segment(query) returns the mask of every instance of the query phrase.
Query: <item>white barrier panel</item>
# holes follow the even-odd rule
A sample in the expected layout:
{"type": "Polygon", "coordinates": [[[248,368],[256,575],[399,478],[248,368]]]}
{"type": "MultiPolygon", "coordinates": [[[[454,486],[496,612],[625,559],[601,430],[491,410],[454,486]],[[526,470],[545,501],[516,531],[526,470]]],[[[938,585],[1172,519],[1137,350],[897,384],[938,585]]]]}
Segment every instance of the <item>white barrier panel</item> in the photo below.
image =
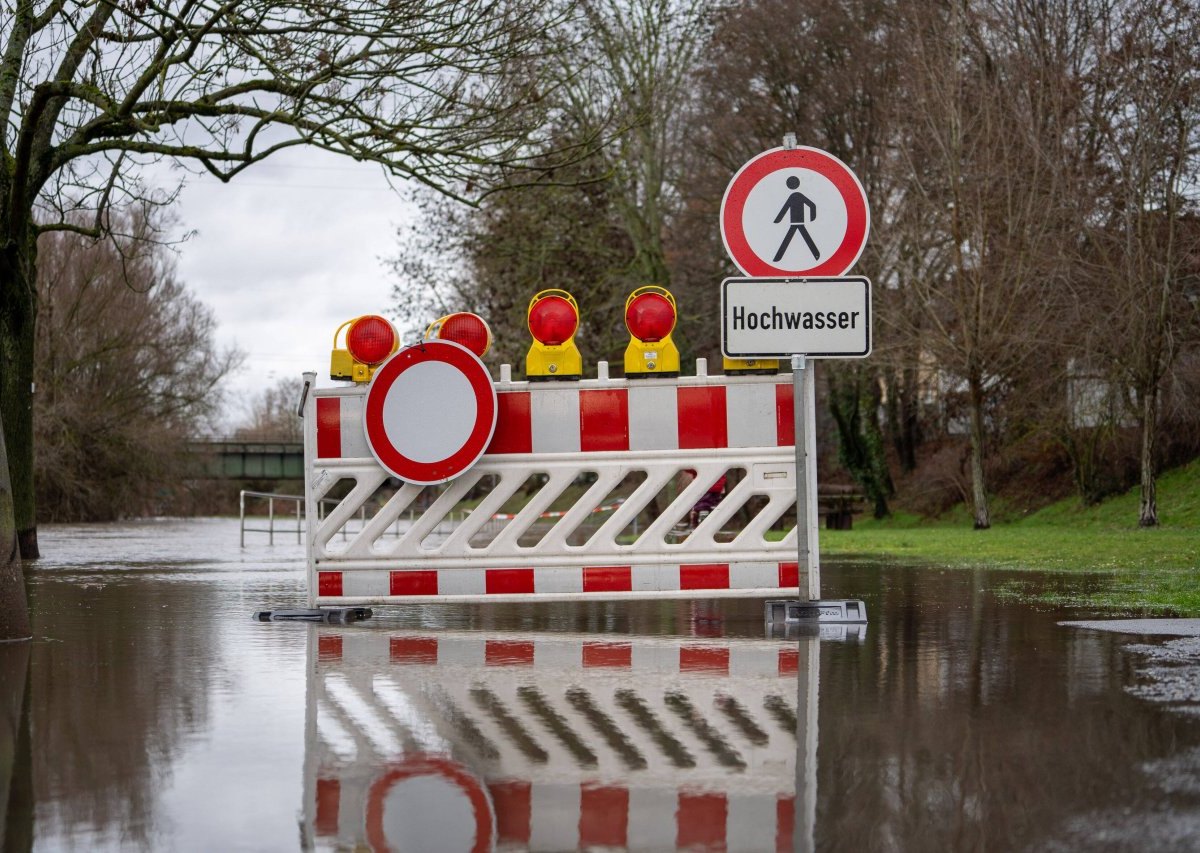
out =
{"type": "Polygon", "coordinates": [[[815,730],[816,671],[806,642],[564,635],[389,632],[375,630],[314,628],[310,636],[304,822],[305,849],[428,849],[557,851],[602,848],[631,850],[704,849],[763,851],[794,849],[797,820],[809,820],[796,797],[796,755],[808,748],[810,726],[815,730]]]}
{"type": "Polygon", "coordinates": [[[795,595],[801,580],[796,558],[794,430],[790,375],[627,380],[609,379],[550,383],[498,382],[498,417],[492,444],[474,467],[442,488],[405,483],[389,489],[389,474],[371,457],[363,426],[365,386],[319,389],[306,402],[306,434],[309,590],[312,604],[404,603],[409,601],[758,596],[795,595]],[[727,481],[731,486],[694,526],[687,523],[714,484],[727,481]],[[338,495],[336,507],[323,516],[316,507],[338,495]],[[678,485],[684,471],[696,472],[690,484],[678,485]],[[504,511],[524,494],[528,496],[516,511],[504,511]],[[787,529],[771,532],[787,516],[787,529]]]}

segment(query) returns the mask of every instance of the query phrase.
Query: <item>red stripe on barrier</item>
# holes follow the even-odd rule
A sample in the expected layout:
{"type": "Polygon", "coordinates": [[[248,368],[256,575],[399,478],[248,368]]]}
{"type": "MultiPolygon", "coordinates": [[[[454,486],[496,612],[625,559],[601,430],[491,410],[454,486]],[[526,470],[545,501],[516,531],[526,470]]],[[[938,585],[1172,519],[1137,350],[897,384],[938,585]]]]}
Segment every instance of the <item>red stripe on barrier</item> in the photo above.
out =
{"type": "Polygon", "coordinates": [[[318,595],[323,597],[328,596],[343,596],[343,581],[342,572],[326,571],[324,572],[318,572],[318,595]]]}
{"type": "Polygon", "coordinates": [[[316,814],[314,824],[316,834],[323,836],[336,836],[338,832],[340,801],[340,780],[333,778],[318,778],[316,782],[316,814]]]}
{"type": "Polygon", "coordinates": [[[486,594],[534,594],[534,569],[520,569],[488,569],[485,574],[486,594]]]}
{"type": "Polygon", "coordinates": [[[531,783],[526,781],[508,781],[489,784],[488,789],[491,795],[496,816],[498,839],[500,843],[509,842],[523,846],[528,846],[531,836],[531,783]]]}
{"type": "Polygon", "coordinates": [[[626,389],[580,390],[579,402],[580,412],[580,451],[629,451],[628,394],[626,389]]]}
{"type": "Polygon", "coordinates": [[[791,446],[795,444],[795,429],[793,391],[793,386],[789,384],[776,384],[775,389],[777,440],[777,446],[791,446]]]}
{"type": "Polygon", "coordinates": [[[608,566],[606,567],[587,567],[583,568],[582,583],[583,592],[627,592],[632,590],[632,577],[631,566],[608,566]]]}
{"type": "Polygon", "coordinates": [[[343,639],[341,635],[324,634],[318,637],[318,659],[321,661],[340,661],[342,657],[343,639]]]}
{"type": "Polygon", "coordinates": [[[679,585],[681,590],[714,589],[729,589],[729,564],[686,564],[680,566],[680,574],[679,585]]]}
{"type": "Polygon", "coordinates": [[[316,399],[316,412],[317,458],[338,458],[342,457],[341,442],[341,399],[337,397],[321,397],[316,399]]]}
{"type": "Polygon", "coordinates": [[[389,657],[391,662],[401,664],[436,664],[438,659],[438,639],[431,638],[392,637],[389,642],[389,657]]]}
{"type": "Polygon", "coordinates": [[[487,666],[525,666],[532,665],[534,661],[534,646],[533,642],[493,640],[487,640],[485,646],[485,661],[487,666]]]}
{"type": "Polygon", "coordinates": [[[532,453],[532,432],[530,391],[497,394],[497,420],[491,443],[484,454],[532,453]]]}
{"type": "Polygon", "coordinates": [[[701,672],[728,675],[729,669],[729,648],[681,647],[679,651],[679,671],[684,672],[701,672]]]}
{"type": "Polygon", "coordinates": [[[781,587],[798,587],[799,583],[798,563],[794,562],[781,562],[778,566],[778,574],[779,580],[778,585],[781,587]]]}
{"type": "Polygon", "coordinates": [[[798,674],[799,666],[799,651],[796,649],[780,649],[778,655],[778,674],[781,676],[789,676],[798,674]]]}
{"type": "Polygon", "coordinates": [[[796,797],[779,797],[777,801],[776,816],[776,853],[790,853],[793,849],[796,797]]]}
{"type": "Polygon", "coordinates": [[[632,664],[632,644],[622,643],[584,642],[582,650],[582,663],[585,668],[607,668],[630,669],[632,664]]]}
{"type": "Polygon", "coordinates": [[[721,386],[678,387],[677,392],[678,418],[678,445],[680,449],[723,448],[727,446],[726,388],[721,386]]]}
{"type": "Polygon", "coordinates": [[[629,792],[626,788],[596,786],[591,784],[584,784],[581,789],[580,816],[578,831],[579,847],[586,848],[599,847],[622,848],[627,847],[629,792]]]}
{"type": "Polygon", "coordinates": [[[690,794],[681,792],[678,799],[676,848],[696,848],[706,850],[724,850],[726,846],[726,827],[728,806],[724,794],[690,794]]]}
{"type": "Polygon", "coordinates": [[[390,595],[396,596],[413,595],[438,595],[438,578],[436,570],[409,570],[407,571],[393,571],[389,573],[390,589],[390,595]]]}

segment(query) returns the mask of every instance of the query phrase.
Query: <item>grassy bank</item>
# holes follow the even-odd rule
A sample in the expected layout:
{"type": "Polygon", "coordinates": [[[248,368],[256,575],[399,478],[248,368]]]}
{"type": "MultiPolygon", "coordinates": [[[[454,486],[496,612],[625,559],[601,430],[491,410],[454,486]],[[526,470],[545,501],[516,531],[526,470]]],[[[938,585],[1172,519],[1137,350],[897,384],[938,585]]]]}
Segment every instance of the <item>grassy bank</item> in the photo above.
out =
{"type": "Polygon", "coordinates": [[[1165,474],[1158,481],[1159,528],[1137,528],[1138,494],[1136,489],[1094,507],[1084,508],[1071,498],[1020,519],[994,525],[989,531],[974,531],[966,515],[932,521],[902,515],[885,521],[859,520],[852,531],[821,531],[821,550],[824,555],[896,559],[952,567],[983,566],[1008,569],[1095,573],[1095,582],[1079,586],[1082,592],[1040,590],[1019,582],[1009,583],[1002,592],[1042,601],[1083,604],[1131,612],[1151,611],[1200,616],[1200,460],[1165,474]]]}

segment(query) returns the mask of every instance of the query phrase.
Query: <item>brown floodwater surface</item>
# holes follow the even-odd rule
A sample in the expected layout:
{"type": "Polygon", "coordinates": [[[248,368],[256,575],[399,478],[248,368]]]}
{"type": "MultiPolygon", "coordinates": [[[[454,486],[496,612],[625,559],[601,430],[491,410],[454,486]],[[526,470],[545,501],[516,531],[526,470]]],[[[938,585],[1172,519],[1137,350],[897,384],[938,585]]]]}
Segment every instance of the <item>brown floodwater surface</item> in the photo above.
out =
{"type": "MultiPolygon", "coordinates": [[[[1147,692],[1147,654],[1167,639],[1101,633],[1057,624],[1096,614],[1035,606],[995,594],[1012,574],[825,561],[824,595],[863,598],[871,621],[864,631],[829,628],[790,637],[766,630],[761,600],[436,606],[377,609],[375,619],[349,625],[254,622],[256,609],[303,606],[303,548],[251,535],[242,550],[236,520],[173,520],[97,526],[46,526],[40,532],[45,557],[28,569],[35,638],[20,654],[0,648],[0,847],[11,850],[727,850],[1200,850],[1200,697],[1187,644],[1156,661],[1155,677],[1183,688],[1147,692]]],[[[1088,577],[1021,575],[1021,583],[1087,584],[1088,577]]]]}

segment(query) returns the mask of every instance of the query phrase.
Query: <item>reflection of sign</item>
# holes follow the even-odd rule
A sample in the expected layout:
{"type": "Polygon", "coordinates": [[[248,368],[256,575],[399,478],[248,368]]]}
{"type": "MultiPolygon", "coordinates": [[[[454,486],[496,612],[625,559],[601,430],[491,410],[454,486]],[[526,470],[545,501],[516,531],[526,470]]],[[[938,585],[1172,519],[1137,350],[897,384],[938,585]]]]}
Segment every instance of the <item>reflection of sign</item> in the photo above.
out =
{"type": "Polygon", "coordinates": [[[497,418],[496,396],[490,375],[480,360],[466,348],[450,341],[438,340],[403,349],[377,369],[367,392],[364,423],[368,444],[377,461],[392,474],[409,482],[426,485],[445,482],[461,474],[475,463],[490,443],[497,418]]]}
{"type": "Polygon", "coordinates": [[[373,851],[470,851],[474,853],[486,853],[494,848],[494,820],[490,800],[479,780],[460,764],[444,757],[412,755],[384,773],[370,788],[366,811],[367,836],[373,851]]]}
{"type": "Polygon", "coordinates": [[[812,357],[865,357],[871,351],[871,306],[869,281],[860,277],[791,280],[755,278],[729,278],[722,283],[722,351],[733,358],[769,358],[802,354],[812,357]]]}
{"type": "Polygon", "coordinates": [[[871,222],[864,189],[854,174],[843,162],[818,148],[775,148],[750,159],[733,177],[722,200],[720,220],[723,240],[731,259],[749,276],[839,276],[851,269],[864,248],[871,222]]]}
{"type": "Polygon", "coordinates": [[[815,692],[815,668],[804,642],[646,636],[337,630],[316,628],[310,644],[304,834],[310,846],[321,849],[484,849],[485,841],[499,849],[550,851],[602,848],[634,850],[698,849],[757,850],[792,849],[804,811],[796,796],[797,736],[805,739],[816,705],[798,698],[798,677],[815,692]],[[447,830],[437,829],[453,817],[458,821],[447,830]]]}

